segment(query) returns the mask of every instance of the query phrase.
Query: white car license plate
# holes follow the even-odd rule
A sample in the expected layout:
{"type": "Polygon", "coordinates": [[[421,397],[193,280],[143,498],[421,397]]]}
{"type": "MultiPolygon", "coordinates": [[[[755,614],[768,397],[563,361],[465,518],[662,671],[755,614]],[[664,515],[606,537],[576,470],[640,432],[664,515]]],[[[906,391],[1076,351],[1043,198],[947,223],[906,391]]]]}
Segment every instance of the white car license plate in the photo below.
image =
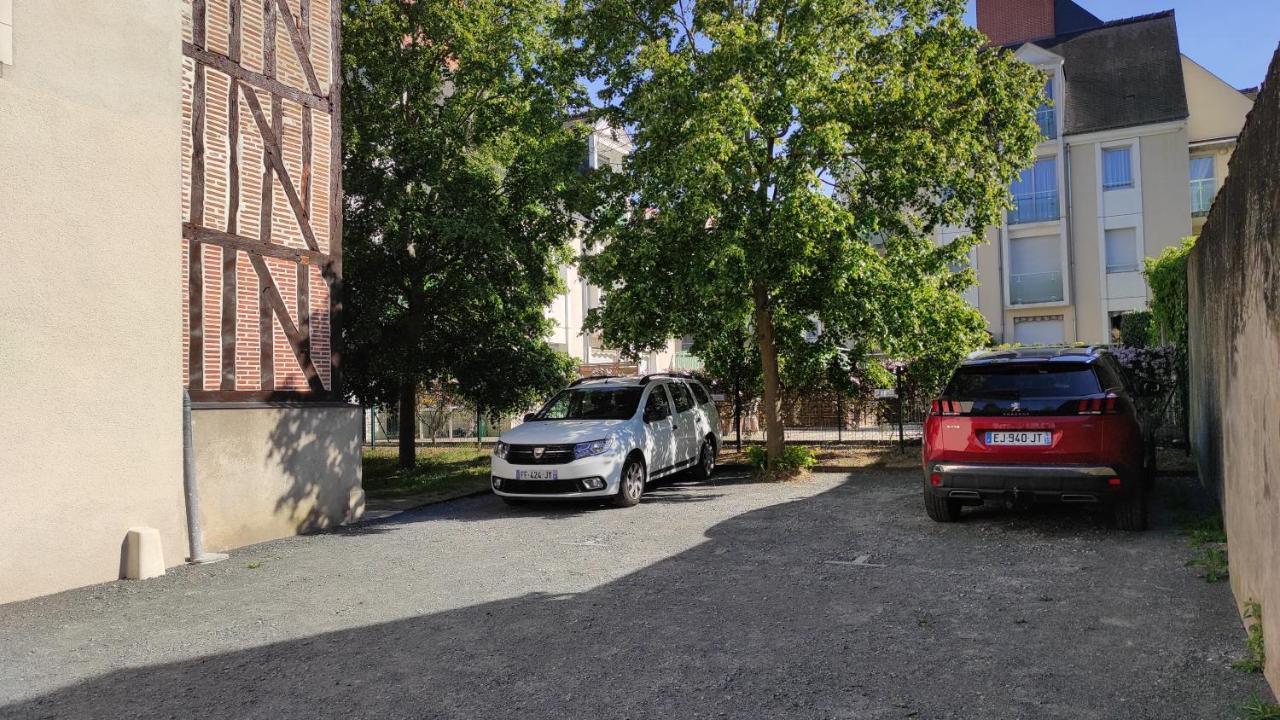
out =
{"type": "Polygon", "coordinates": [[[558,480],[558,471],[554,470],[516,470],[516,479],[523,480],[558,480]]]}
{"type": "Polygon", "coordinates": [[[1048,446],[1052,444],[1052,437],[1051,432],[1043,431],[1014,432],[1006,431],[991,431],[986,433],[986,444],[1004,446],[1048,446]]]}

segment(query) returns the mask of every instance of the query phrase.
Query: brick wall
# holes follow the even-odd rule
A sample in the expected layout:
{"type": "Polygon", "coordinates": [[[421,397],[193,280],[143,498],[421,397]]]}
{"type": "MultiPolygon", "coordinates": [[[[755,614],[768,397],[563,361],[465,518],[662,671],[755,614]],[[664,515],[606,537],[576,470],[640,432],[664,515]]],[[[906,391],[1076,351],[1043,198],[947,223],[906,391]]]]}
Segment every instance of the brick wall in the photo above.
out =
{"type": "Polygon", "coordinates": [[[331,246],[331,171],[334,165],[327,94],[331,85],[331,13],[335,4],[327,0],[286,0],[287,14],[271,0],[184,0],[183,40],[196,48],[183,61],[182,222],[227,234],[241,242],[241,249],[225,247],[205,236],[201,243],[201,273],[191,278],[191,239],[183,235],[183,378],[190,387],[192,378],[193,331],[200,331],[203,381],[191,390],[259,393],[266,391],[311,391],[302,363],[284,330],[286,321],[304,333],[310,328],[309,355],[324,388],[332,391],[331,350],[331,286],[336,274],[324,271],[336,257],[309,257],[306,262],[263,254],[268,276],[280,295],[287,314],[264,321],[260,278],[243,243],[266,243],[306,252],[303,224],[308,225],[321,255],[328,256],[331,246]],[[246,94],[253,94],[270,124],[274,102],[279,102],[279,124],[273,127],[287,179],[268,167],[267,148],[246,94]],[[320,91],[320,106],[308,106],[282,92],[272,92],[263,78],[315,96],[295,44],[295,34],[300,36],[320,91]],[[197,72],[203,74],[202,154],[195,143],[197,72]],[[215,61],[234,62],[258,79],[249,80],[212,65],[215,61]],[[200,292],[201,320],[192,328],[192,292],[200,292]],[[193,218],[193,185],[202,201],[204,211],[193,218]],[[294,210],[285,183],[301,203],[303,219],[294,210]],[[204,170],[193,179],[198,156],[204,170]],[[212,61],[197,55],[202,52],[214,56],[212,61]],[[231,319],[224,333],[224,313],[231,319]],[[203,15],[202,33],[195,26],[203,15]]]}
{"type": "Polygon", "coordinates": [[[1050,37],[1055,34],[1055,19],[1054,0],[978,0],[977,5],[978,28],[987,35],[993,45],[1003,45],[1040,38],[1050,37]]]}

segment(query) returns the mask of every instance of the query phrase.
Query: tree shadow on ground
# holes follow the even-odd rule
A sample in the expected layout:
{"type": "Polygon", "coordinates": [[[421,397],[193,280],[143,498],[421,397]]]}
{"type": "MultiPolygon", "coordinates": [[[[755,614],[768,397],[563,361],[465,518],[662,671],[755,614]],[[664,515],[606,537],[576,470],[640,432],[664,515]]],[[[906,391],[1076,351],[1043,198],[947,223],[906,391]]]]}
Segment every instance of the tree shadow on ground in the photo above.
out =
{"type": "MultiPolygon", "coordinates": [[[[981,513],[954,525],[937,525],[925,519],[914,473],[870,473],[819,494],[730,517],[709,530],[702,544],[575,595],[532,592],[502,600],[160,665],[117,670],[0,710],[4,718],[633,718],[1191,718],[1226,717],[1232,704],[1259,690],[1259,680],[1232,672],[1220,658],[1243,637],[1225,587],[1200,584],[1174,556],[1180,545],[1167,523],[1142,536],[1110,530],[1086,514],[981,513]]],[[[488,497],[419,515],[417,522],[464,515],[501,516],[510,511],[488,497]]]]}

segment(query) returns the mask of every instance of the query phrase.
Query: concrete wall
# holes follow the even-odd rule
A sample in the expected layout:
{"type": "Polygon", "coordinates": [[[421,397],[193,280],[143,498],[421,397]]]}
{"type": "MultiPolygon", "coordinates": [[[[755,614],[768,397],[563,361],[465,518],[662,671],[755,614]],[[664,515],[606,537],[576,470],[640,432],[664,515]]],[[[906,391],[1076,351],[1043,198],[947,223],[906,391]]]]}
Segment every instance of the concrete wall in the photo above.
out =
{"type": "Polygon", "coordinates": [[[181,87],[180,6],[169,0],[137,0],[125,3],[75,3],[74,13],[62,2],[19,0],[13,4],[13,64],[0,66],[0,364],[0,492],[8,517],[0,525],[0,603],[119,578],[122,542],[129,527],[142,524],[160,529],[166,565],[181,563],[186,553],[182,489],[179,247],[181,87]]]}
{"type": "Polygon", "coordinates": [[[193,441],[199,477],[201,517],[205,543],[208,550],[223,550],[332,526],[358,518],[364,511],[364,497],[361,488],[361,413],[359,407],[346,405],[258,407],[203,405],[193,410],[193,441]]]}
{"type": "Polygon", "coordinates": [[[1264,633],[1269,645],[1266,673],[1274,689],[1280,685],[1280,601],[1280,442],[1280,262],[1280,124],[1280,56],[1277,52],[1262,93],[1244,129],[1225,187],[1220,192],[1188,265],[1189,290],[1191,437],[1203,481],[1218,492],[1226,521],[1232,587],[1239,602],[1255,600],[1263,605],[1264,633]]]}
{"type": "Polygon", "coordinates": [[[1189,58],[1183,55],[1182,62],[1189,111],[1188,128],[1189,140],[1194,143],[1236,137],[1253,105],[1248,97],[1189,58]]]}

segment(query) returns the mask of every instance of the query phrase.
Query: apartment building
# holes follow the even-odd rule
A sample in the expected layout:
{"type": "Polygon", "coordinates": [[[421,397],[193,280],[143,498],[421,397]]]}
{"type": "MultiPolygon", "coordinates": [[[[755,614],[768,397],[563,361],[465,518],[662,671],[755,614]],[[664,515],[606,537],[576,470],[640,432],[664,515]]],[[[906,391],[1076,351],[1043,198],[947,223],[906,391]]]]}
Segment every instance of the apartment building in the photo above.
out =
{"type": "MultiPolygon", "coordinates": [[[[566,290],[547,307],[546,314],[554,326],[547,340],[555,348],[568,354],[579,362],[583,375],[630,372],[650,372],[699,369],[702,363],[688,352],[689,340],[672,339],[663,350],[649,353],[638,359],[624,358],[618,350],[606,347],[601,334],[584,332],[583,327],[587,313],[602,304],[603,290],[591,284],[579,274],[576,264],[569,263],[560,268],[566,290]]],[[[602,120],[597,122],[587,139],[585,170],[589,172],[608,167],[620,169],[624,158],[631,150],[630,137],[626,132],[602,120]]],[[[575,256],[583,252],[582,238],[573,240],[572,250],[575,256]]]]}
{"type": "MultiPolygon", "coordinates": [[[[985,317],[996,341],[1026,343],[1109,342],[1122,314],[1146,308],[1150,292],[1141,273],[1142,261],[1197,231],[1227,173],[1227,163],[1253,100],[1181,53],[1173,11],[1105,22],[1070,0],[977,0],[978,26],[991,40],[1044,72],[1046,94],[1051,100],[1036,113],[1043,135],[1033,163],[1010,188],[1015,205],[969,256],[980,282],[967,296],[985,317]]],[[[938,231],[936,241],[948,243],[964,231],[947,227],[938,231]]]]}

